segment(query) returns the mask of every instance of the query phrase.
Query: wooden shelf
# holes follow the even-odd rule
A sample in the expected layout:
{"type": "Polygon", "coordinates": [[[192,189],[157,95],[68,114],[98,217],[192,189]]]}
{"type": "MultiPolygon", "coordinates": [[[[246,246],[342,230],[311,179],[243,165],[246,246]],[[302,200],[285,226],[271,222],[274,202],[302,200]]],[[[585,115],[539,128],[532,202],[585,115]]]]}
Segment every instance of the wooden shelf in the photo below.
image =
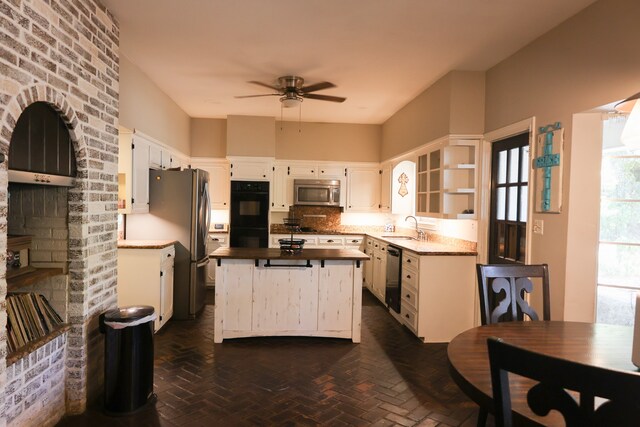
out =
{"type": "Polygon", "coordinates": [[[8,354],[6,358],[7,367],[11,365],[25,356],[33,352],[38,348],[39,348],[70,329],[72,325],[65,323],[57,326],[47,335],[36,339],[19,348],[15,351],[8,354]]]}
{"type": "MultiPolygon", "coordinates": [[[[63,268],[36,268],[22,274],[15,275],[11,277],[7,277],[7,289],[10,291],[35,284],[47,278],[63,274],[63,268]]],[[[7,276],[9,276],[10,272],[7,272],[7,276]]]]}

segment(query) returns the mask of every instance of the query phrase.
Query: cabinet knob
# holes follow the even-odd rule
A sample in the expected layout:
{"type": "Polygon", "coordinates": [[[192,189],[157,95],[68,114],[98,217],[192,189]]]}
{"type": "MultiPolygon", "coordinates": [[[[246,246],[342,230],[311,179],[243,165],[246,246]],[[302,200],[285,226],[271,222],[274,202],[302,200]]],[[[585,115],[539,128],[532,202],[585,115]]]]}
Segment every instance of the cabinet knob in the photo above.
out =
{"type": "Polygon", "coordinates": [[[411,278],[411,275],[408,275],[406,276],[408,280],[409,279],[411,278]]]}
{"type": "Polygon", "coordinates": [[[321,173],[324,173],[324,170],[321,170],[321,173]]]}
{"type": "Polygon", "coordinates": [[[350,242],[354,243],[358,243],[359,241],[360,240],[355,240],[355,239],[350,242]]]}
{"type": "Polygon", "coordinates": [[[410,294],[406,294],[406,298],[408,299],[412,298],[410,296],[410,294]]]}
{"type": "Polygon", "coordinates": [[[329,243],[333,243],[335,241],[331,239],[330,239],[326,241],[329,243]]]}
{"type": "Polygon", "coordinates": [[[407,313],[405,316],[408,320],[410,317],[407,313]]]}
{"type": "Polygon", "coordinates": [[[411,263],[411,260],[409,259],[407,259],[407,263],[411,263]]]}
{"type": "Polygon", "coordinates": [[[212,238],[212,240],[217,242],[218,240],[219,242],[219,238],[212,238]]]}
{"type": "Polygon", "coordinates": [[[171,258],[171,254],[167,254],[167,258],[171,258]]]}

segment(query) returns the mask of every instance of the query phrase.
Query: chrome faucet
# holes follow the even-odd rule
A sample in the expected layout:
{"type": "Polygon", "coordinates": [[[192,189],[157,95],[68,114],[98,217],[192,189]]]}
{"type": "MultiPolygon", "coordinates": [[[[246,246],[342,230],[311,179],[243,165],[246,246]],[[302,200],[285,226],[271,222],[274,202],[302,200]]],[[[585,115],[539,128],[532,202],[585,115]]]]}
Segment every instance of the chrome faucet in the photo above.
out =
{"type": "Polygon", "coordinates": [[[425,240],[426,236],[423,230],[420,230],[418,226],[418,221],[416,217],[411,215],[410,215],[406,217],[405,220],[406,221],[411,218],[415,221],[415,228],[417,235],[417,239],[420,240],[425,240]]]}

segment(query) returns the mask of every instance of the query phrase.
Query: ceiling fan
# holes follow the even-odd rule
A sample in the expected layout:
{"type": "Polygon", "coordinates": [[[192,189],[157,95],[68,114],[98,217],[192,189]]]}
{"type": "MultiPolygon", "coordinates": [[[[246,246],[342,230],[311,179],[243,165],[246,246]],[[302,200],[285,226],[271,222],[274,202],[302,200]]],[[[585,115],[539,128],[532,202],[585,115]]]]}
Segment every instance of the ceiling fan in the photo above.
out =
{"type": "Polygon", "coordinates": [[[317,94],[311,92],[337,87],[333,83],[327,82],[320,82],[308,86],[304,86],[304,79],[298,76],[283,76],[278,78],[275,85],[271,85],[266,83],[255,81],[248,81],[250,83],[265,87],[276,91],[276,93],[254,95],[236,96],[236,98],[247,98],[269,96],[279,96],[282,103],[283,107],[287,108],[297,106],[304,98],[341,103],[347,99],[343,97],[317,94]]]}

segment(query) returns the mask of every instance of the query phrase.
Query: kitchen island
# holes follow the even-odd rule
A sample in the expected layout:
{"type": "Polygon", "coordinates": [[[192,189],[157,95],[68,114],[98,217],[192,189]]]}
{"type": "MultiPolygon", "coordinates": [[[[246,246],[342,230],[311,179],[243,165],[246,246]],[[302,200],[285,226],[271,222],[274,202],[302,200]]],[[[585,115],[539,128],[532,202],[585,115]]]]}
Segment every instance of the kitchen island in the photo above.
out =
{"type": "Polygon", "coordinates": [[[209,255],[216,260],[215,313],[214,342],[220,343],[226,338],[269,336],[305,336],[345,338],[359,343],[361,334],[362,276],[362,262],[370,258],[357,249],[304,249],[298,254],[287,254],[273,248],[219,248],[209,255]]]}

